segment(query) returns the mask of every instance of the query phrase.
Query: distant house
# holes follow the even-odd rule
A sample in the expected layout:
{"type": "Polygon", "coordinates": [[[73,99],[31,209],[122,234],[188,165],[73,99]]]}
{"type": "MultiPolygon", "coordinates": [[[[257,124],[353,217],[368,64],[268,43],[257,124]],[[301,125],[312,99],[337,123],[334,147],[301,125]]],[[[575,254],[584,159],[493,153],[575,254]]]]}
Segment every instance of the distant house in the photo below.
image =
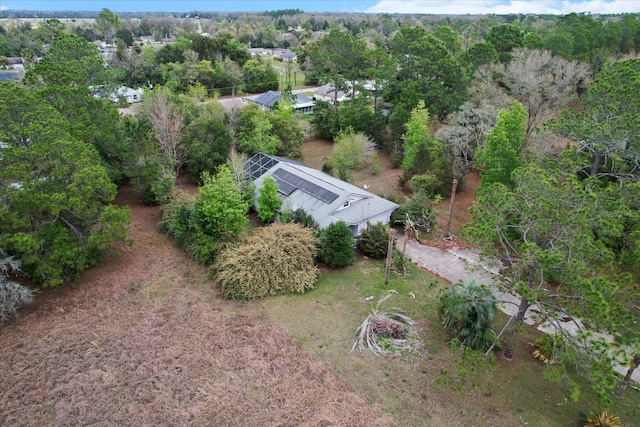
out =
{"type": "Polygon", "coordinates": [[[314,90],[313,94],[315,99],[318,100],[329,102],[333,104],[337,102],[342,102],[349,99],[349,98],[344,91],[338,90],[336,94],[333,84],[329,83],[322,86],[314,90]]]}
{"type": "Polygon", "coordinates": [[[139,39],[142,44],[149,44],[153,43],[155,39],[154,36],[150,35],[146,35],[148,36],[140,36],[139,39]]]}
{"type": "Polygon", "coordinates": [[[8,67],[10,69],[16,70],[17,71],[24,72],[24,61],[22,57],[7,57],[8,67]]]}
{"type": "Polygon", "coordinates": [[[275,54],[274,53],[273,49],[263,48],[250,48],[248,50],[251,56],[272,56],[275,54]]]}
{"type": "Polygon", "coordinates": [[[283,201],[283,205],[295,210],[300,208],[313,217],[320,227],[324,228],[335,222],[344,221],[350,228],[354,237],[359,235],[366,227],[368,223],[373,224],[379,222],[389,224],[391,213],[400,206],[392,202],[332,176],[292,160],[258,153],[245,162],[245,174],[252,179],[256,186],[256,192],[260,189],[265,178],[272,177],[279,186],[278,195],[283,201]]]}
{"type": "MultiPolygon", "coordinates": [[[[280,92],[272,91],[267,92],[257,96],[245,97],[242,99],[247,103],[251,102],[259,105],[262,110],[272,110],[280,100],[281,94],[280,92]]],[[[301,93],[295,95],[295,99],[293,107],[295,112],[306,114],[311,114],[315,105],[315,102],[305,94],[301,93]]]]}
{"type": "MultiPolygon", "coordinates": [[[[128,104],[132,104],[137,103],[142,101],[142,97],[144,90],[141,88],[135,89],[124,86],[120,86],[114,92],[107,92],[108,96],[113,102],[117,104],[124,99],[128,104]]],[[[105,95],[101,91],[105,88],[101,87],[90,87],[94,94],[94,97],[100,97],[105,95]]]]}
{"type": "Polygon", "coordinates": [[[293,52],[289,51],[290,52],[287,52],[280,54],[279,58],[283,61],[286,62],[296,62],[297,60],[297,54],[293,52]]]}

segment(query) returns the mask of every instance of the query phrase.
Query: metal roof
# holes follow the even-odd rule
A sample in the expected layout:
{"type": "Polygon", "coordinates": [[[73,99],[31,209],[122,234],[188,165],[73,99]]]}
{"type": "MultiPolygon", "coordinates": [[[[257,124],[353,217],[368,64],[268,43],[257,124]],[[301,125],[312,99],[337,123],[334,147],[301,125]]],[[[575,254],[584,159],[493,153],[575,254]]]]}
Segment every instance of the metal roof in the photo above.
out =
{"type": "Polygon", "coordinates": [[[261,187],[263,179],[270,176],[278,183],[280,196],[292,209],[302,208],[315,219],[321,228],[325,227],[334,222],[342,220],[349,225],[366,223],[370,219],[390,214],[398,205],[363,189],[303,164],[289,159],[258,153],[249,159],[245,164],[245,173],[253,179],[256,186],[256,192],[261,187]]]}

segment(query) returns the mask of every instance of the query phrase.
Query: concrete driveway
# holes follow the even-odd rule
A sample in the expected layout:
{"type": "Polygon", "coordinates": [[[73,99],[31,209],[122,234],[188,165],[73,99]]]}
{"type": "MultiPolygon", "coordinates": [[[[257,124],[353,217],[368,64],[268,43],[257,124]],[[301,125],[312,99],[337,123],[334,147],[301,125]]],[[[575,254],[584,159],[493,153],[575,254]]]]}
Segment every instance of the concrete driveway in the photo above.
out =
{"type": "MultiPolygon", "coordinates": [[[[415,264],[450,283],[474,281],[479,284],[487,286],[492,289],[498,303],[498,308],[511,317],[517,313],[520,298],[517,293],[500,291],[498,284],[505,280],[498,272],[502,265],[498,262],[489,262],[473,249],[454,247],[445,250],[435,247],[422,244],[411,238],[407,242],[405,255],[415,264]]],[[[554,333],[557,327],[542,321],[536,313],[540,311],[537,305],[533,305],[526,313],[524,322],[545,333],[554,333]]],[[[575,322],[565,322],[559,321],[558,324],[565,330],[575,332],[579,329],[575,322]]],[[[399,236],[396,243],[396,248],[402,252],[404,245],[404,236],[399,236]]],[[[614,366],[615,370],[623,376],[627,371],[627,366],[614,366]]],[[[640,369],[637,369],[632,376],[633,381],[640,384],[640,369]]],[[[606,334],[598,334],[612,343],[613,338],[606,334]]],[[[581,324],[580,319],[575,320],[581,324]]]]}

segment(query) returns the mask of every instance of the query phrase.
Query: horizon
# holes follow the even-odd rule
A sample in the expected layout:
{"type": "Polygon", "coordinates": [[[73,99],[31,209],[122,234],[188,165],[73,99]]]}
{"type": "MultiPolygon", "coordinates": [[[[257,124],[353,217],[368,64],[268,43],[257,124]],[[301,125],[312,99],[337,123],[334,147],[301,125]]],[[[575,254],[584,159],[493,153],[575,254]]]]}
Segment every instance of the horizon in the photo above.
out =
{"type": "Polygon", "coordinates": [[[225,0],[187,0],[179,2],[162,0],[0,0],[0,10],[41,11],[53,12],[58,11],[98,12],[105,7],[115,13],[155,12],[160,13],[219,12],[234,12],[259,13],[287,9],[299,9],[306,13],[344,13],[460,15],[550,14],[561,15],[572,13],[605,14],[640,13],[640,2],[629,0],[547,0],[540,1],[528,0],[462,0],[452,1],[430,0],[323,0],[310,2],[287,0],[260,1],[256,0],[246,0],[242,2],[225,0]]]}

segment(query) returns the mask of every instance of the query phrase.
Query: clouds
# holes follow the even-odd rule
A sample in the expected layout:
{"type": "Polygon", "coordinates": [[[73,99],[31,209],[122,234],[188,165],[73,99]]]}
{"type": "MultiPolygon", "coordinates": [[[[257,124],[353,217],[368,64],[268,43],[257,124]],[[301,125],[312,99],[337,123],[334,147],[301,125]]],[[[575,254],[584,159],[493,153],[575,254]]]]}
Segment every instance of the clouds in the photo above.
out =
{"type": "Polygon", "coordinates": [[[640,12],[640,2],[629,0],[593,0],[589,1],[577,0],[549,1],[515,0],[492,1],[488,0],[460,0],[452,1],[430,0],[382,0],[365,11],[371,13],[412,13],[437,14],[560,14],[589,12],[593,14],[605,14],[636,13],[640,12]]]}

